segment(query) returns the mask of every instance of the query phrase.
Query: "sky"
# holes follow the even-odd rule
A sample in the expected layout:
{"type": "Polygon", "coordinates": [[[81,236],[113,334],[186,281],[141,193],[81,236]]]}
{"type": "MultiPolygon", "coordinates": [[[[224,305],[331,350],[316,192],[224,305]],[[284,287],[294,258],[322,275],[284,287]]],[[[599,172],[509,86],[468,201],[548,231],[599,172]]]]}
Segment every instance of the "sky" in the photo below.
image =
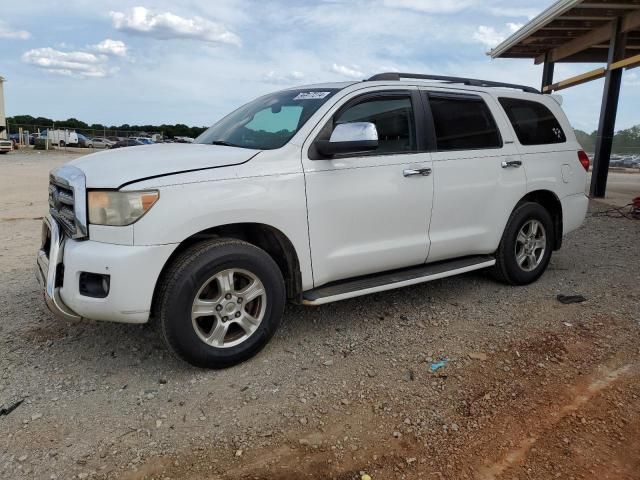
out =
{"type": "MultiPolygon", "coordinates": [[[[2,16],[0,23],[0,76],[5,77],[5,99],[7,116],[26,114],[59,120],[74,117],[91,124],[163,124],[211,125],[228,112],[262,94],[292,86],[329,81],[360,80],[381,71],[402,71],[471,77],[525,84],[540,88],[541,68],[529,60],[492,60],[485,53],[554,2],[546,0],[237,0],[129,1],[31,0],[20,5],[19,14],[2,16]]],[[[565,90],[563,106],[574,128],[590,131],[597,129],[603,80],[565,90]]],[[[640,105],[640,72],[625,71],[616,130],[640,124],[640,115],[634,105],[640,105]]],[[[586,64],[558,64],[555,76],[556,81],[596,67],[586,64]]]]}

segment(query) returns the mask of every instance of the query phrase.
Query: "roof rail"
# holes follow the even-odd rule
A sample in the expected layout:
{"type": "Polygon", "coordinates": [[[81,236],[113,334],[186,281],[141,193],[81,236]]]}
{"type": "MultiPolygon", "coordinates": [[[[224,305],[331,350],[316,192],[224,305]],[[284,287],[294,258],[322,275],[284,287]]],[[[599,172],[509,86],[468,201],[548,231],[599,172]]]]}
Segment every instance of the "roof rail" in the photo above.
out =
{"type": "Polygon", "coordinates": [[[391,72],[387,72],[374,75],[365,81],[386,81],[393,80],[397,81],[403,78],[413,79],[430,80],[442,81],[448,83],[460,83],[466,85],[480,87],[500,87],[516,89],[531,93],[541,93],[540,91],[532,87],[521,85],[492,81],[461,77],[434,75],[391,72]]]}

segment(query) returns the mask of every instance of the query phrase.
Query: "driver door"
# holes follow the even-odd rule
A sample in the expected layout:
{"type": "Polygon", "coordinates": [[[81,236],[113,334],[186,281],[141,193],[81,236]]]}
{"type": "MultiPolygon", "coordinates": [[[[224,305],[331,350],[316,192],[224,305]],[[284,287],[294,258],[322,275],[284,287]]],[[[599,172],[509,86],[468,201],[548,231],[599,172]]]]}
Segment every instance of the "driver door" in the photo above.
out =
{"type": "Polygon", "coordinates": [[[416,90],[383,90],[352,96],[341,103],[329,120],[319,126],[303,149],[303,163],[306,185],[310,246],[315,287],[334,281],[405,267],[423,264],[428,256],[429,246],[428,234],[433,192],[433,182],[431,156],[427,150],[422,101],[416,90]],[[378,134],[378,149],[372,152],[335,155],[331,158],[322,158],[313,147],[314,140],[327,140],[336,124],[347,122],[370,122],[375,124],[378,134]]]}

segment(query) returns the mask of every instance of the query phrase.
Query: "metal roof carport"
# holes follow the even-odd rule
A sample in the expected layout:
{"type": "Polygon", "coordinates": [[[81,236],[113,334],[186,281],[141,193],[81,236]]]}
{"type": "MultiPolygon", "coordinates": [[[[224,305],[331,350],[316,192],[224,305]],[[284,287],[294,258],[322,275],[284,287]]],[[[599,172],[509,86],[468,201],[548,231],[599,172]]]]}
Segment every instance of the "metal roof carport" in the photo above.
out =
{"type": "Polygon", "coordinates": [[[590,192],[591,196],[604,198],[623,69],[640,66],[640,0],[561,0],[551,6],[488,53],[494,58],[531,58],[537,64],[543,64],[542,91],[548,93],[604,77],[605,81],[599,122],[590,192]],[[584,63],[606,63],[603,67],[554,83],[554,65],[561,62],[584,63]]]}

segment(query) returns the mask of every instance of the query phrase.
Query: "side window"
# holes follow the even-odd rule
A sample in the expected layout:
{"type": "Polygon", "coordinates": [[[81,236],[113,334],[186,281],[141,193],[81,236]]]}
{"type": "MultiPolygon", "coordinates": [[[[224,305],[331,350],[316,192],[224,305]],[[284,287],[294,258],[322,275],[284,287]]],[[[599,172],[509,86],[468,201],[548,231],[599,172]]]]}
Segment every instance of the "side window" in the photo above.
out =
{"type": "Polygon", "coordinates": [[[502,144],[500,133],[493,117],[488,107],[482,98],[474,96],[449,96],[429,95],[429,100],[434,123],[438,151],[500,148],[502,144]]]}
{"type": "Polygon", "coordinates": [[[513,98],[500,97],[499,101],[505,110],[519,140],[522,145],[536,145],[562,143],[566,142],[566,137],[558,121],[550,110],[544,105],[538,102],[513,98]]]}
{"type": "Polygon", "coordinates": [[[342,111],[334,119],[334,125],[352,122],[371,122],[377,127],[379,147],[372,153],[393,153],[412,152],[417,150],[414,120],[414,113],[410,96],[401,96],[397,97],[376,97],[365,100],[342,111]]]}

